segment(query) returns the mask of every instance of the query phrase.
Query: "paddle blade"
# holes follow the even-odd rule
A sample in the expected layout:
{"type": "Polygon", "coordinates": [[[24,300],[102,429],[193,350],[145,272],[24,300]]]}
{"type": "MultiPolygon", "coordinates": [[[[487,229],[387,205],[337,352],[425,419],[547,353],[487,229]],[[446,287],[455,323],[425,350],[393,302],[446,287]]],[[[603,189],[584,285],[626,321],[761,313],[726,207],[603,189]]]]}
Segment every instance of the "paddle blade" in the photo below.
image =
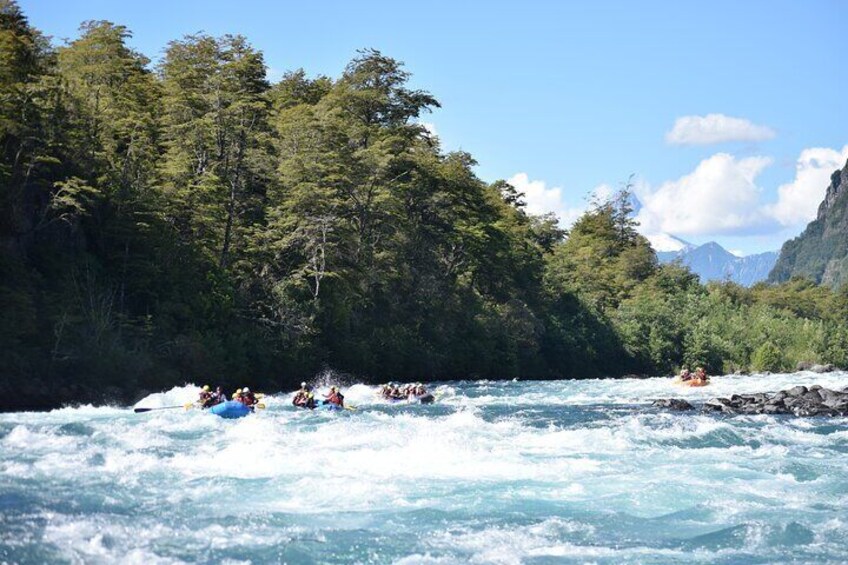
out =
{"type": "Polygon", "coordinates": [[[343,406],[346,410],[353,411],[357,411],[357,407],[348,405],[343,406]]]}
{"type": "Polygon", "coordinates": [[[265,404],[261,403],[259,403],[254,406],[259,409],[264,409],[266,408],[265,404]]]}
{"type": "Polygon", "coordinates": [[[181,408],[185,407],[182,405],[178,405],[176,406],[157,407],[145,408],[141,407],[137,408],[133,408],[135,413],[142,413],[151,411],[164,410],[181,408]]]}

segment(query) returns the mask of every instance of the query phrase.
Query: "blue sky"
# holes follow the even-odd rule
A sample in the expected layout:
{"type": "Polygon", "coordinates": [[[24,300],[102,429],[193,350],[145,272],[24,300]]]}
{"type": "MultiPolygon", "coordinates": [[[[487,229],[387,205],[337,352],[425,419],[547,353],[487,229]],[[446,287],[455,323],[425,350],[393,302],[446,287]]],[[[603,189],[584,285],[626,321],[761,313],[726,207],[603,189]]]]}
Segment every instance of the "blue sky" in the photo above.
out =
{"type": "Polygon", "coordinates": [[[844,72],[848,44],[848,2],[841,0],[799,1],[617,2],[329,2],[189,1],[19,0],[31,23],[56,40],[75,37],[80,21],[102,18],[128,26],[135,35],[130,44],[156,61],[168,41],[202,30],[210,34],[241,33],[265,53],[271,79],[302,66],[308,73],[338,76],[357,48],[372,47],[405,62],[416,86],[433,92],[444,107],[422,119],[433,125],[445,148],[469,151],[479,162],[478,174],[487,181],[505,177],[527,192],[532,211],[556,210],[567,224],[584,206],[587,193],[617,186],[635,172],[638,194],[645,205],[640,216],[645,232],[658,242],[666,232],[699,244],[714,239],[729,249],[749,253],[779,248],[783,240],[798,234],[814,214],[831,172],[848,158],[848,75],[844,72]]]}

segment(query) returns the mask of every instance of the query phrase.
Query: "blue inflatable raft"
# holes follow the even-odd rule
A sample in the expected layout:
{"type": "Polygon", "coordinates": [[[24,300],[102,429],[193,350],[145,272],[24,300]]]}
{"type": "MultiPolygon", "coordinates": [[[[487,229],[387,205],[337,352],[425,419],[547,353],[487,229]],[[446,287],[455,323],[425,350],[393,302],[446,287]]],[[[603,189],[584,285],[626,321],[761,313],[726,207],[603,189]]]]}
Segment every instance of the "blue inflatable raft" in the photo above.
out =
{"type": "Polygon", "coordinates": [[[209,408],[209,412],[217,415],[223,418],[231,419],[240,418],[251,413],[252,411],[249,407],[238,401],[226,401],[209,408]]]}

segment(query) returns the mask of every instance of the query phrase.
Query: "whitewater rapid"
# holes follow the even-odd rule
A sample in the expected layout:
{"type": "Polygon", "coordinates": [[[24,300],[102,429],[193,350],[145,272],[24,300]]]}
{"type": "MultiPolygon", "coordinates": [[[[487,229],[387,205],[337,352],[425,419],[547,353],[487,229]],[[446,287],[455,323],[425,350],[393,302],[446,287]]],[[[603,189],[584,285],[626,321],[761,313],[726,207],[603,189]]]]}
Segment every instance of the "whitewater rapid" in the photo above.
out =
{"type": "MultiPolygon", "coordinates": [[[[650,408],[653,399],[674,396],[697,404],[709,398],[816,384],[840,390],[848,385],[848,373],[714,376],[711,387],[675,388],[667,378],[569,381],[447,382],[434,387],[438,401],[432,405],[386,404],[366,385],[341,388],[355,411],[336,412],[295,410],[287,393],[263,398],[267,408],[240,420],[225,420],[197,410],[163,410],[137,414],[129,407],[77,407],[42,413],[0,414],[0,563],[146,563],[561,563],[811,563],[848,562],[848,419],[674,413],[650,408]]],[[[143,399],[137,407],[179,406],[196,398],[197,386],[189,385],[143,399]]]]}

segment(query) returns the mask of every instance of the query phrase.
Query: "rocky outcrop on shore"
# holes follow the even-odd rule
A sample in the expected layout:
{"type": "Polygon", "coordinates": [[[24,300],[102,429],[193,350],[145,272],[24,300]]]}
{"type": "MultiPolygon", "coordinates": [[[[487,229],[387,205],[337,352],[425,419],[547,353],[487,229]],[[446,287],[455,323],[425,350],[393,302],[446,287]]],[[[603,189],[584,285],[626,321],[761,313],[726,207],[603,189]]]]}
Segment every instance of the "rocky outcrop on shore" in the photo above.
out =
{"type": "Polygon", "coordinates": [[[805,362],[800,362],[796,367],[796,371],[809,371],[822,374],[823,373],[828,373],[838,370],[835,366],[831,364],[817,364],[805,362]]]}
{"type": "MultiPolygon", "coordinates": [[[[716,398],[706,401],[701,408],[701,412],[731,414],[784,414],[802,417],[821,416],[848,416],[848,388],[841,391],[831,390],[817,385],[809,386],[797,386],[772,394],[765,393],[734,395],[728,398],[716,398]]],[[[696,409],[687,400],[670,398],[654,400],[653,406],[678,411],[696,409]]]]}

